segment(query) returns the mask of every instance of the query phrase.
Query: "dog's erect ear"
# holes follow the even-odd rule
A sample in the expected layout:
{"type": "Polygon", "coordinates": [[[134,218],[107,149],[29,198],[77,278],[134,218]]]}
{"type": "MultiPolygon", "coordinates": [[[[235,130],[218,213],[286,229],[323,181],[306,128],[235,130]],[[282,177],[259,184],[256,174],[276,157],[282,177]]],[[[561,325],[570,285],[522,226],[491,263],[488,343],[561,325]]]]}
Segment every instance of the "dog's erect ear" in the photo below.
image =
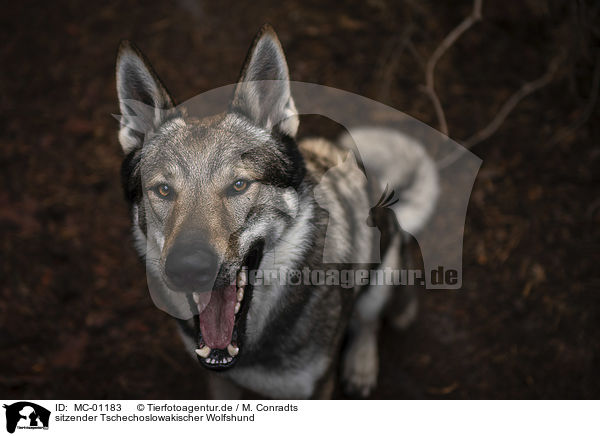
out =
{"type": "Polygon", "coordinates": [[[288,69],[283,50],[275,32],[269,25],[264,25],[257,35],[250,49],[234,94],[230,109],[242,113],[260,126],[268,130],[276,130],[293,138],[296,134],[299,122],[295,105],[291,95],[290,89],[288,69]]]}
{"type": "Polygon", "coordinates": [[[174,107],[173,101],[148,62],[138,48],[128,41],[123,41],[119,48],[116,69],[116,82],[121,114],[120,121],[119,141],[125,153],[142,146],[145,135],[160,125],[170,109],[174,107]]]}

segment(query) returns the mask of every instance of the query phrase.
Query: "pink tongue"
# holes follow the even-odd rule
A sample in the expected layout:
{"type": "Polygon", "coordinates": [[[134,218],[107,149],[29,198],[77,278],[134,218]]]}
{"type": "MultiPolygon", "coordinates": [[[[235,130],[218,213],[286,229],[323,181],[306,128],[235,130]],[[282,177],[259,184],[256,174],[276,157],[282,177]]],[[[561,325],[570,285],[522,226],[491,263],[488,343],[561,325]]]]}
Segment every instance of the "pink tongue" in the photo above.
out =
{"type": "Polygon", "coordinates": [[[199,307],[201,311],[199,315],[200,327],[204,343],[212,349],[225,349],[231,341],[235,318],[236,290],[235,283],[225,288],[211,291],[210,294],[210,300],[203,310],[199,307]]]}

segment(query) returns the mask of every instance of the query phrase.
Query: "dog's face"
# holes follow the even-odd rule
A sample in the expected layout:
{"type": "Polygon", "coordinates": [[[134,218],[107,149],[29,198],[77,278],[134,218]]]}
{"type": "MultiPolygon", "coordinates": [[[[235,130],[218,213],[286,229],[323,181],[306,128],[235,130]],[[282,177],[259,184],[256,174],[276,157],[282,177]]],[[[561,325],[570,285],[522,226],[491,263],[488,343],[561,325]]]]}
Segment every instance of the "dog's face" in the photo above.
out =
{"type": "Polygon", "coordinates": [[[304,177],[304,166],[294,140],[298,125],[296,109],[290,94],[287,67],[279,42],[271,28],[263,28],[253,44],[228,111],[210,118],[196,119],[176,106],[140,52],[128,43],[122,44],[117,63],[117,85],[122,115],[119,139],[127,156],[123,165],[124,187],[132,206],[134,229],[139,241],[138,248],[146,258],[147,266],[172,298],[190,302],[198,313],[197,354],[204,365],[212,369],[228,369],[236,362],[243,344],[244,325],[253,293],[247,274],[259,266],[264,252],[271,249],[296,215],[298,204],[296,190],[304,177]]]}

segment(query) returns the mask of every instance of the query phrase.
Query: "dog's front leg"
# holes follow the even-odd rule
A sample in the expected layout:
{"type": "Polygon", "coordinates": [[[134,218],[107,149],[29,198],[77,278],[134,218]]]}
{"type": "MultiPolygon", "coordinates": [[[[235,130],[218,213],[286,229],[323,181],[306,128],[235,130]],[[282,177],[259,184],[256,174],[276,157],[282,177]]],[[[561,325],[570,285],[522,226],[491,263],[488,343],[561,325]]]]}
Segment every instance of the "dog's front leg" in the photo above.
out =
{"type": "Polygon", "coordinates": [[[325,400],[332,399],[333,395],[335,389],[336,375],[335,371],[330,370],[326,376],[325,376],[315,394],[312,398],[314,399],[325,400]]]}

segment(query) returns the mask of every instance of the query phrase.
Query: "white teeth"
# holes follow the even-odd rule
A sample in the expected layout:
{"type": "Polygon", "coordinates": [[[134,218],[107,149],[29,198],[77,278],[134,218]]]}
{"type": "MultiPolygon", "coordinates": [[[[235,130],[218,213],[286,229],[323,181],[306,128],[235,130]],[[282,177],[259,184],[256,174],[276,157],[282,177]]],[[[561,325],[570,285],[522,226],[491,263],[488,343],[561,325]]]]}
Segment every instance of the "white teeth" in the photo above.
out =
{"type": "Polygon", "coordinates": [[[243,300],[244,294],[244,289],[243,287],[239,287],[237,291],[237,301],[240,302],[243,300]]]}
{"type": "Polygon", "coordinates": [[[196,304],[199,304],[200,300],[200,297],[198,293],[194,292],[192,295],[194,300],[196,304]]]}
{"type": "Polygon", "coordinates": [[[241,306],[240,302],[237,302],[235,306],[235,313],[236,315],[239,311],[241,306]]]}
{"type": "Polygon", "coordinates": [[[237,286],[239,287],[243,287],[247,284],[248,280],[248,276],[247,272],[244,268],[238,272],[237,279],[237,286]]]}
{"type": "MultiPolygon", "coordinates": [[[[221,360],[202,356],[204,359],[205,363],[214,365],[215,364],[227,364],[232,361],[234,356],[238,354],[239,348],[235,347],[230,343],[227,348],[228,352],[229,352],[230,356],[225,356],[220,359],[221,360]]],[[[199,353],[205,349],[211,350],[206,346],[201,349],[196,350],[196,354],[202,355],[199,353]]]]}
{"type": "Polygon", "coordinates": [[[227,346],[227,350],[230,356],[234,357],[235,356],[239,353],[239,348],[230,344],[227,346]]]}
{"type": "Polygon", "coordinates": [[[205,346],[199,349],[196,349],[195,351],[199,356],[203,358],[207,358],[211,351],[211,348],[205,345],[205,346]]]}

